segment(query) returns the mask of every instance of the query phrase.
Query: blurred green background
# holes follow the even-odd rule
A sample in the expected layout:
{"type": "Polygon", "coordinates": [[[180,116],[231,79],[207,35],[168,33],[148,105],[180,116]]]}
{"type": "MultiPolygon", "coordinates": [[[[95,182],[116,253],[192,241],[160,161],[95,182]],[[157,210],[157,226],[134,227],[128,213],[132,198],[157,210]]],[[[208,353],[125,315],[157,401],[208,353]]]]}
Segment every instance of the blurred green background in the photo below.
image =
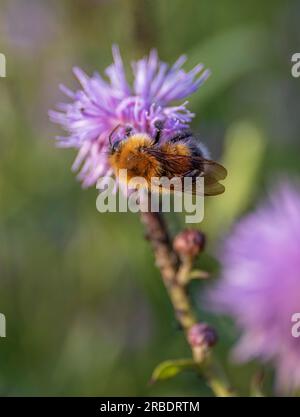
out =
{"type": "MultiPolygon", "coordinates": [[[[207,202],[205,222],[199,226],[207,233],[208,247],[198,264],[217,275],[218,266],[213,256],[218,243],[237,218],[251,208],[273,183],[284,175],[299,176],[299,104],[300,80],[291,77],[291,57],[300,45],[300,6],[298,1],[272,1],[246,0],[242,2],[198,0],[0,0],[0,51],[7,56],[7,78],[0,79],[0,310],[7,317],[7,339],[0,339],[0,395],[212,395],[202,379],[190,372],[172,379],[149,387],[148,381],[154,367],[163,360],[188,356],[189,350],[174,320],[171,307],[137,215],[130,214],[101,214],[96,211],[96,189],[82,190],[70,169],[76,151],[55,149],[53,137],[62,131],[48,121],[47,111],[64,98],[57,88],[60,82],[74,88],[78,86],[70,71],[75,64],[90,74],[95,70],[102,71],[111,63],[111,44],[118,43],[126,63],[147,53],[154,46],[162,59],[171,63],[182,53],[188,54],[187,70],[200,61],[212,69],[212,77],[190,100],[190,107],[197,115],[192,126],[210,149],[213,157],[223,161],[229,172],[226,194],[207,202]]],[[[228,360],[228,352],[237,335],[231,321],[208,314],[200,309],[200,294],[210,282],[191,287],[200,316],[214,324],[220,335],[220,343],[216,348],[234,385],[247,395],[249,380],[259,365],[253,364],[243,367],[233,366],[228,360]]],[[[173,233],[183,228],[183,218],[170,215],[168,219],[173,233]]]]}

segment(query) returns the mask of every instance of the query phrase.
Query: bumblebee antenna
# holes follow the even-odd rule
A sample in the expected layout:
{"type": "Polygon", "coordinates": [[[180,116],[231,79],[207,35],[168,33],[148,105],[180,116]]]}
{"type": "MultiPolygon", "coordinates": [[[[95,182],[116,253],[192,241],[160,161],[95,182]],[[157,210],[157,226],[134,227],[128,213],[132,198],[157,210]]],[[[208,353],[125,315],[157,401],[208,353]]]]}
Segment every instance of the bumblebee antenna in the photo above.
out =
{"type": "Polygon", "coordinates": [[[122,124],[117,124],[119,125],[116,125],[110,133],[109,136],[109,143],[111,147],[112,145],[112,136],[121,125],[122,124]]]}

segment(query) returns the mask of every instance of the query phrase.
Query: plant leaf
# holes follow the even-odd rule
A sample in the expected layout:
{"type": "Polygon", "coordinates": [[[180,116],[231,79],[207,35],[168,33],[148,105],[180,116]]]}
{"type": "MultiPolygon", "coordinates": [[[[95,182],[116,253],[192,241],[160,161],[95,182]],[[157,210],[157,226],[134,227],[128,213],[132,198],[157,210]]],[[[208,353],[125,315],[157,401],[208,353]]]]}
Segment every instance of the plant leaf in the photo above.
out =
{"type": "Polygon", "coordinates": [[[198,279],[207,279],[211,276],[209,272],[201,270],[195,269],[196,270],[192,270],[189,275],[189,280],[198,279]]]}
{"type": "Polygon", "coordinates": [[[169,379],[174,377],[178,374],[186,370],[196,369],[199,365],[195,363],[193,359],[179,359],[175,360],[168,360],[161,363],[154,369],[150,382],[150,383],[154,383],[158,381],[158,380],[162,380],[169,379]]]}

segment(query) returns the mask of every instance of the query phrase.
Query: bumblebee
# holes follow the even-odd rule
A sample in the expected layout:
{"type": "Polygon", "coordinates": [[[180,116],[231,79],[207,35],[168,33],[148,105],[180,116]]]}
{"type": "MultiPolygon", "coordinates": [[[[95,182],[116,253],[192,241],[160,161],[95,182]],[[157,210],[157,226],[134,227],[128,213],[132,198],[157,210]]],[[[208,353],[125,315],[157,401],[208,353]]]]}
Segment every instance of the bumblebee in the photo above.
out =
{"type": "MultiPolygon", "coordinates": [[[[143,177],[150,187],[152,178],[156,178],[167,177],[168,179],[177,178],[184,179],[186,176],[192,178],[192,183],[196,183],[196,178],[200,177],[204,177],[204,195],[210,196],[220,194],[224,192],[225,188],[219,181],[224,180],[227,175],[226,169],[218,163],[205,157],[205,153],[202,147],[192,133],[187,131],[180,132],[173,137],[165,141],[160,140],[162,135],[163,127],[161,123],[156,123],[157,130],[154,137],[144,133],[134,133],[132,128],[126,128],[124,138],[112,141],[112,137],[114,133],[120,126],[119,124],[111,133],[109,138],[110,144],[109,161],[117,178],[120,170],[126,169],[128,181],[135,177],[143,177]]],[[[192,193],[197,194],[197,187],[192,187],[192,193]]]]}

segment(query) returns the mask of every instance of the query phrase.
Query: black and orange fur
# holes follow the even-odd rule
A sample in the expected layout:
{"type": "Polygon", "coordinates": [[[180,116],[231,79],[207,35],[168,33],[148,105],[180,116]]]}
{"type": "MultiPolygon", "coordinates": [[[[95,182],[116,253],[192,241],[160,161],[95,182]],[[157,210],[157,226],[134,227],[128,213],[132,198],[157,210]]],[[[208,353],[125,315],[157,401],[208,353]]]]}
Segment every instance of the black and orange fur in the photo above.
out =
{"type": "Polygon", "coordinates": [[[205,158],[196,140],[189,134],[179,135],[172,139],[161,144],[159,142],[159,132],[155,139],[146,134],[137,133],[132,135],[129,134],[125,139],[116,142],[112,145],[109,160],[117,177],[119,169],[126,169],[128,181],[135,177],[143,177],[150,186],[152,177],[166,177],[170,179],[176,177],[183,178],[188,176],[194,179],[200,176],[204,176],[205,191],[205,195],[216,195],[224,192],[224,186],[218,182],[226,177],[227,173],[225,169],[219,164],[205,158]]]}

